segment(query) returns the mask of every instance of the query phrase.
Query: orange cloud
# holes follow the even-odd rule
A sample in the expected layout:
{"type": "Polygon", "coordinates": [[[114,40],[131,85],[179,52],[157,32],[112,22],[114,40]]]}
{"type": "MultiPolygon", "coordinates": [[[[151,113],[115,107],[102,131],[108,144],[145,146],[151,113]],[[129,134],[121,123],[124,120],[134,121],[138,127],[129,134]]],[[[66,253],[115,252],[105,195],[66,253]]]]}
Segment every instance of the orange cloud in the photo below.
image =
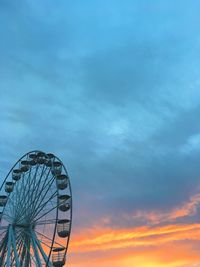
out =
{"type": "Polygon", "coordinates": [[[124,218],[126,219],[146,221],[151,222],[149,223],[155,224],[162,223],[166,221],[174,221],[178,219],[195,215],[197,213],[197,209],[199,205],[200,201],[200,193],[198,193],[188,198],[190,199],[186,202],[177,207],[176,207],[171,210],[167,212],[157,211],[150,211],[150,212],[138,210],[131,215],[129,214],[124,214],[124,218]]]}
{"type": "Polygon", "coordinates": [[[80,252],[99,250],[105,250],[117,248],[130,247],[130,246],[134,247],[152,245],[150,246],[158,245],[158,243],[163,243],[177,240],[178,241],[187,239],[198,240],[200,239],[200,224],[192,224],[188,225],[169,225],[161,227],[140,227],[129,229],[121,229],[117,230],[109,229],[96,229],[91,235],[91,230],[85,230],[85,236],[80,237],[78,236],[74,237],[74,238],[70,248],[74,251],[77,247],[80,252]]]}
{"type": "Polygon", "coordinates": [[[193,267],[200,266],[200,223],[178,224],[175,220],[184,217],[188,217],[196,214],[198,206],[200,202],[200,194],[195,194],[186,202],[170,211],[161,213],[154,211],[147,213],[143,211],[139,211],[133,215],[127,214],[128,219],[132,219],[141,218],[142,221],[148,220],[152,225],[120,229],[113,229],[105,226],[107,222],[111,222],[112,218],[107,217],[100,220],[103,226],[96,226],[86,229],[82,229],[82,232],[76,233],[72,236],[72,240],[70,246],[70,257],[69,265],[76,267],[125,267],[193,267]]]}
{"type": "Polygon", "coordinates": [[[84,230],[85,236],[74,236],[71,245],[71,252],[74,256],[74,264],[78,266],[79,260],[88,263],[86,264],[82,263],[81,267],[88,266],[98,266],[98,260],[100,260],[102,265],[100,266],[110,266],[109,262],[120,262],[121,266],[124,267],[131,263],[129,266],[145,267],[156,266],[184,266],[191,267],[193,263],[195,264],[199,261],[200,263],[200,256],[198,250],[195,250],[193,246],[193,242],[198,242],[200,239],[200,224],[178,225],[174,224],[160,227],[140,227],[128,229],[120,229],[116,230],[110,229],[94,229],[94,231],[88,230],[84,230]],[[93,259],[91,265],[88,261],[89,259],[93,259]]]}

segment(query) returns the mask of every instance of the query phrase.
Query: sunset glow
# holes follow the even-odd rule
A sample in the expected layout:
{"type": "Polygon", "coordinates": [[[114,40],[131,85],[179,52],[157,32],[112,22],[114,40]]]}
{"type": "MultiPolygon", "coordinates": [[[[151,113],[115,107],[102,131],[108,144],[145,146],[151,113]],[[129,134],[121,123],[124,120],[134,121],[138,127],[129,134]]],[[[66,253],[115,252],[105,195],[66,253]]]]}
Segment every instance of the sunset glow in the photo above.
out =
{"type": "MultiPolygon", "coordinates": [[[[102,266],[109,266],[109,261],[114,262],[122,266],[135,266],[135,264],[142,267],[157,266],[194,266],[200,261],[199,250],[198,250],[200,235],[200,224],[192,225],[170,225],[162,227],[153,227],[155,228],[143,227],[123,230],[101,229],[94,229],[91,234],[91,230],[85,232],[85,236],[79,237],[75,236],[71,244],[71,254],[72,252],[71,261],[74,266],[87,266],[91,258],[97,261],[101,260],[102,266]]],[[[94,266],[100,266],[96,262],[94,266]]],[[[89,263],[90,267],[94,263],[89,263]]]]}
{"type": "MultiPolygon", "coordinates": [[[[93,266],[101,266],[106,267],[110,264],[114,264],[114,266],[131,267],[129,266],[146,267],[171,267],[196,266],[200,261],[199,250],[198,248],[200,244],[200,223],[176,223],[176,219],[183,217],[187,218],[187,217],[195,215],[197,211],[196,207],[199,201],[199,195],[194,195],[189,200],[178,207],[164,214],[159,214],[155,212],[150,213],[148,220],[152,224],[130,228],[123,228],[117,229],[95,225],[88,229],[83,229],[78,233],[74,233],[71,244],[70,250],[72,255],[71,257],[71,264],[78,267],[93,266]],[[89,261],[92,257],[93,261],[89,261]],[[101,264],[98,263],[100,260],[101,264]]],[[[140,218],[143,213],[146,219],[149,214],[142,212],[137,212],[136,218],[140,213],[140,218]]]]}

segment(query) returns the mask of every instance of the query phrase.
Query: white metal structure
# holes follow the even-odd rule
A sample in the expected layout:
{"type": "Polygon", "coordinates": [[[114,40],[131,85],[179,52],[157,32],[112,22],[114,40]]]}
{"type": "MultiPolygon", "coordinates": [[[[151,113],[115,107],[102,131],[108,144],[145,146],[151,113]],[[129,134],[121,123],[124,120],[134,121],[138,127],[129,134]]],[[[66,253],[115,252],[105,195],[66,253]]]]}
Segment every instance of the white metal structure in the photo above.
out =
{"type": "Polygon", "coordinates": [[[44,266],[53,267],[60,267],[65,266],[67,250],[70,238],[72,218],[72,195],[69,177],[66,169],[62,162],[55,155],[38,151],[31,151],[18,160],[8,174],[1,186],[0,191],[0,266],[3,267],[34,267],[32,266],[40,267],[44,266]]]}

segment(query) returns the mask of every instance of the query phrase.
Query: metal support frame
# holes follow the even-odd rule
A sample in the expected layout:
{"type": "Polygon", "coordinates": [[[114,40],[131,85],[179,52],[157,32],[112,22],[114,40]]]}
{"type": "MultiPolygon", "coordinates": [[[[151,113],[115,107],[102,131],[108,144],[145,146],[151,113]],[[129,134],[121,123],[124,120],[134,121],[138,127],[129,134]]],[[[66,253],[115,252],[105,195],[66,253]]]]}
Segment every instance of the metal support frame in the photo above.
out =
{"type": "Polygon", "coordinates": [[[10,228],[11,230],[11,225],[9,225],[8,230],[8,236],[7,251],[7,256],[6,263],[6,267],[10,267],[11,255],[11,232],[10,228]]]}
{"type": "Polygon", "coordinates": [[[5,253],[8,239],[7,241],[7,236],[8,238],[7,234],[9,233],[7,233],[4,239],[4,242],[2,242],[1,250],[0,259],[0,266],[3,266],[5,259],[6,254],[5,253]]]}
{"type": "Polygon", "coordinates": [[[45,263],[48,263],[48,267],[53,267],[53,265],[48,261],[48,257],[45,253],[42,247],[40,242],[37,237],[34,231],[32,231],[32,236],[35,241],[36,245],[38,246],[39,250],[43,257],[45,261],[45,263]]]}
{"type": "Polygon", "coordinates": [[[13,229],[12,225],[9,225],[8,230],[8,234],[7,232],[8,237],[7,246],[7,254],[6,263],[6,267],[10,267],[11,266],[11,262],[12,250],[13,248],[14,253],[15,265],[16,267],[20,267],[17,251],[16,244],[16,242],[13,229]]]}
{"type": "Polygon", "coordinates": [[[13,228],[10,224],[9,231],[11,236],[11,240],[14,252],[15,262],[16,267],[20,267],[20,265],[18,255],[16,246],[16,242],[14,234],[13,228]]]}
{"type": "Polygon", "coordinates": [[[31,233],[31,241],[33,249],[35,255],[36,263],[37,267],[42,267],[42,265],[39,255],[37,247],[36,242],[32,233],[31,231],[30,235],[31,233]]]}

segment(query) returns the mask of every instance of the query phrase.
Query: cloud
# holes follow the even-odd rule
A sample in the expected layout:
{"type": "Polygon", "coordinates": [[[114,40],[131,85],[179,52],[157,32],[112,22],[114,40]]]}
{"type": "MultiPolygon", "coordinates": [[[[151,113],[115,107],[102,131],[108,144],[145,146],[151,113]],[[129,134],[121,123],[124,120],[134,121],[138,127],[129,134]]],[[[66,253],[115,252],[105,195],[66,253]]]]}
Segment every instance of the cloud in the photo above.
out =
{"type": "MultiPolygon", "coordinates": [[[[124,221],[128,219],[135,223],[139,218],[138,226],[116,228],[111,227],[116,218],[108,217],[102,218],[95,224],[83,230],[81,229],[74,233],[70,248],[71,252],[71,262],[77,266],[81,264],[93,265],[98,266],[99,260],[103,266],[107,266],[112,263],[121,264],[123,267],[137,264],[141,267],[154,266],[167,266],[180,267],[197,266],[200,260],[198,252],[200,233],[200,226],[198,222],[189,222],[185,223],[189,217],[195,217],[198,211],[198,207],[200,200],[199,193],[191,196],[188,201],[166,213],[162,211],[151,211],[153,212],[138,211],[135,215],[127,214],[127,219],[124,215],[124,221]],[[185,218],[185,222],[179,219],[185,218]]],[[[115,220],[121,220],[119,213],[115,220]]]]}
{"type": "Polygon", "coordinates": [[[135,264],[137,261],[140,267],[150,266],[146,264],[156,264],[153,266],[183,266],[186,264],[191,266],[200,260],[197,252],[194,246],[193,242],[199,243],[199,224],[193,225],[169,225],[161,227],[141,227],[130,229],[122,229],[118,230],[97,228],[89,229],[83,234],[77,235],[73,240],[71,245],[72,259],[70,259],[76,264],[83,261],[90,265],[89,258],[94,258],[90,263],[98,266],[98,260],[101,260],[103,266],[107,266],[111,260],[113,262],[117,259],[121,266],[125,266],[125,259],[129,261],[129,264],[135,264]],[[179,249],[175,249],[178,245],[179,249]]]}
{"type": "Polygon", "coordinates": [[[159,211],[151,211],[139,210],[135,212],[131,215],[127,213],[126,215],[126,212],[123,216],[125,220],[134,222],[135,224],[139,224],[143,223],[148,225],[162,224],[168,222],[180,221],[182,219],[186,220],[189,216],[195,218],[199,211],[200,195],[199,193],[196,194],[191,196],[188,201],[186,201],[182,204],[167,211],[157,210],[159,211]]]}
{"type": "MultiPolygon", "coordinates": [[[[91,188],[98,196],[85,197],[93,200],[96,206],[102,198],[102,213],[106,202],[117,208],[132,210],[138,206],[155,205],[159,202],[168,205],[170,201],[182,201],[180,194],[173,194],[172,200],[167,196],[167,190],[177,190],[175,184],[182,177],[182,187],[188,187],[187,180],[189,175],[193,177],[193,173],[184,176],[179,167],[183,162],[176,153],[176,146],[182,146],[190,134],[194,134],[198,129],[195,116],[185,131],[181,131],[186,119],[190,120],[194,113],[198,115],[198,109],[193,109],[198,103],[198,80],[189,72],[186,76],[187,69],[184,64],[186,56],[190,63],[190,68],[195,69],[193,48],[187,49],[191,42],[185,44],[186,37],[191,34],[189,30],[184,31],[174,14],[170,19],[166,16],[162,18],[156,11],[160,9],[165,14],[165,8],[171,10],[170,6],[161,6],[149,7],[146,2],[133,5],[128,1],[122,8],[120,3],[104,4],[104,9],[95,4],[66,5],[62,2],[57,6],[51,1],[47,4],[22,0],[20,6],[9,2],[2,10],[2,17],[8,28],[1,27],[4,42],[1,44],[3,53],[1,85],[1,117],[3,132],[2,152],[10,163],[27,150],[36,147],[45,150],[53,150],[68,161],[75,181],[77,204],[81,198],[82,192],[91,188]],[[91,11],[86,19],[83,10],[88,11],[88,5],[91,11]],[[185,78],[185,86],[179,75],[183,71],[185,78]],[[145,20],[147,6],[151,10],[145,20]],[[104,184],[106,191],[99,184],[101,180],[104,184]],[[177,33],[180,39],[173,40],[177,33]],[[155,32],[153,37],[151,33],[153,27],[155,32]],[[170,23],[172,18],[176,27],[170,23]],[[176,32],[180,26],[181,33],[176,32]],[[10,28],[11,35],[6,34],[10,28]],[[177,178],[170,179],[172,175],[177,178]],[[175,86],[172,82],[176,79],[175,86]],[[102,15],[106,20],[102,21],[102,15]],[[136,27],[140,22],[140,28],[136,27]],[[176,158],[176,164],[172,158],[176,158]],[[83,176],[85,180],[78,178],[83,176]],[[113,189],[114,182],[116,190],[113,189]]],[[[90,200],[85,200],[85,205],[89,205],[90,200]]],[[[192,34],[193,40],[196,40],[196,35],[192,34]]],[[[84,208],[93,210],[93,206],[84,208]]],[[[195,186],[195,178],[191,186],[195,186]]]]}

